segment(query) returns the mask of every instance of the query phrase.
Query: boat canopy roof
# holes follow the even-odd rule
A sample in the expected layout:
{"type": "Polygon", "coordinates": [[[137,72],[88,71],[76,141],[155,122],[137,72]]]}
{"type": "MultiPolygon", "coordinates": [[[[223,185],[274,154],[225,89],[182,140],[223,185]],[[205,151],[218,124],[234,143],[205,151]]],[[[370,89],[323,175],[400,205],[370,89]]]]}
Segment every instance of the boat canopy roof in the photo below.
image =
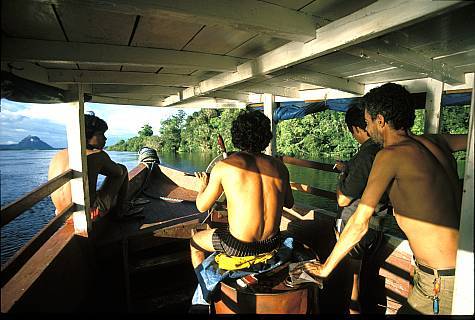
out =
{"type": "MultiPolygon", "coordinates": [[[[273,94],[278,102],[292,102],[288,105],[298,106],[298,102],[313,100],[304,108],[322,108],[321,100],[325,100],[324,107],[334,108],[345,99],[359,97],[375,86],[390,81],[402,83],[413,93],[426,92],[426,80],[430,78],[445,82],[444,91],[472,88],[473,77],[466,75],[475,71],[475,4],[469,1],[347,0],[270,0],[264,1],[202,0],[186,1],[166,0],[158,1],[136,0],[129,2],[117,0],[100,1],[88,0],[4,0],[2,4],[2,98],[25,102],[56,103],[74,101],[73,88],[82,83],[88,102],[165,107],[240,107],[262,101],[262,94],[273,94]]],[[[343,111],[351,100],[344,100],[343,111]]]]}

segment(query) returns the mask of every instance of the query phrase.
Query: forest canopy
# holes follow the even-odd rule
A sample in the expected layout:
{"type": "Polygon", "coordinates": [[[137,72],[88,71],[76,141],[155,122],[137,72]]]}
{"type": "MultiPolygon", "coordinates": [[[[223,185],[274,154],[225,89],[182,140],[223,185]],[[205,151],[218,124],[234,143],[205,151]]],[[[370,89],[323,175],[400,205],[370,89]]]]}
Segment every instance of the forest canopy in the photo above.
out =
{"type": "MultiPolygon", "coordinates": [[[[158,135],[154,135],[151,126],[146,122],[136,136],[127,140],[121,140],[115,145],[108,147],[108,150],[123,151],[137,151],[144,146],[152,147],[160,152],[218,152],[217,138],[218,134],[222,135],[228,151],[234,150],[231,140],[231,135],[230,131],[232,122],[242,110],[240,109],[203,109],[188,116],[182,110],[162,122],[158,135]]],[[[327,110],[300,118],[282,121],[277,124],[277,150],[278,154],[310,159],[348,159],[357,152],[358,145],[349,132],[344,121],[345,113],[327,110]]],[[[454,134],[467,133],[470,114],[470,106],[463,106],[459,107],[443,107],[441,132],[454,134]]],[[[424,126],[424,110],[416,110],[416,117],[412,132],[416,134],[422,134],[424,126]]],[[[465,158],[465,152],[458,152],[455,157],[460,160],[465,158]]]]}

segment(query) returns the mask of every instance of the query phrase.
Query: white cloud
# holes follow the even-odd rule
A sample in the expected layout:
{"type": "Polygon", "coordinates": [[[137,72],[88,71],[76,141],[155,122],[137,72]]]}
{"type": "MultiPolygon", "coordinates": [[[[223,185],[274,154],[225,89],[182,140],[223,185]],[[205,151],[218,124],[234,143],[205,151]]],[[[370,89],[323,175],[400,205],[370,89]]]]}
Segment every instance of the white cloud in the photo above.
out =
{"type": "MultiPolygon", "coordinates": [[[[111,136],[135,136],[144,124],[148,124],[152,127],[154,134],[158,134],[159,132],[161,121],[166,119],[177,113],[180,110],[176,108],[165,108],[155,107],[135,106],[109,105],[94,103],[86,103],[85,110],[88,111],[94,111],[95,115],[103,119],[107,122],[109,129],[107,134],[111,136]]],[[[184,110],[187,114],[191,114],[199,109],[187,109],[184,110]]]]}
{"type": "Polygon", "coordinates": [[[22,117],[26,117],[31,119],[44,120],[49,120],[55,123],[65,125],[65,119],[69,118],[71,112],[69,107],[68,109],[68,104],[40,104],[22,103],[23,108],[22,108],[17,111],[12,111],[3,109],[1,114],[5,113],[5,116],[14,118],[15,119],[21,119],[22,117]]]}
{"type": "MultiPolygon", "coordinates": [[[[24,137],[25,133],[39,136],[44,141],[56,147],[61,147],[65,146],[66,137],[65,130],[67,119],[71,119],[72,116],[69,104],[43,104],[21,103],[13,102],[8,100],[2,99],[2,110],[0,113],[0,122],[2,127],[0,140],[4,141],[8,140],[16,143],[24,137]]],[[[161,122],[166,119],[177,113],[180,110],[176,108],[167,108],[136,106],[113,105],[93,103],[86,103],[85,107],[85,111],[93,111],[95,115],[103,119],[107,122],[109,129],[106,134],[108,138],[107,145],[112,145],[120,139],[125,139],[135,136],[144,124],[148,124],[152,126],[154,134],[158,134],[161,122]]],[[[186,114],[191,114],[199,109],[184,109],[186,114]]]]}

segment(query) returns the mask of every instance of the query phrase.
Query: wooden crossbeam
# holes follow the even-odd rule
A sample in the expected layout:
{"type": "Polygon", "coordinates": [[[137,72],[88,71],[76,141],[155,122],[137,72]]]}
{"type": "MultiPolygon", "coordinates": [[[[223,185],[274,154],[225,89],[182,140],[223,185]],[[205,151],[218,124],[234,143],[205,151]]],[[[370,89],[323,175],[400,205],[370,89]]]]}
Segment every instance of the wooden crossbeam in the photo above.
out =
{"type": "Polygon", "coordinates": [[[316,30],[317,38],[306,43],[291,42],[256,58],[252,61],[239,65],[236,72],[219,74],[209,79],[200,82],[198,86],[183,90],[181,100],[191,99],[196,96],[195,92],[203,94],[247,81],[255,77],[278,71],[289,67],[379,36],[404,27],[454,7],[468,4],[463,1],[422,1],[396,0],[392,1],[380,0],[370,5],[340,19],[330,23],[316,30]]]}
{"type": "Polygon", "coordinates": [[[284,163],[300,166],[319,170],[337,173],[340,171],[335,170],[331,164],[322,163],[314,161],[301,159],[296,158],[287,156],[284,156],[281,158],[284,163]]]}
{"type": "Polygon", "coordinates": [[[92,102],[110,104],[126,105],[145,106],[153,106],[158,107],[162,106],[163,102],[161,102],[165,99],[159,98],[155,100],[125,98],[123,97],[104,96],[98,95],[93,95],[91,101],[92,102]]]}
{"type": "Polygon", "coordinates": [[[138,94],[147,95],[166,95],[175,94],[180,91],[181,87],[172,87],[153,85],[142,86],[140,85],[117,85],[101,84],[97,85],[95,84],[88,88],[91,91],[89,92],[94,94],[101,95],[127,93],[133,95],[138,94]]]}
{"type": "Polygon", "coordinates": [[[187,1],[165,0],[156,1],[138,0],[131,1],[111,0],[104,1],[86,0],[34,0],[39,3],[53,4],[59,7],[64,6],[66,10],[76,6],[117,13],[131,15],[167,17],[181,21],[209,25],[219,24],[242,30],[267,34],[271,36],[290,40],[304,42],[315,39],[315,30],[318,23],[322,20],[306,13],[301,12],[263,1],[245,0],[236,1],[232,0],[199,0],[187,1]]]}
{"type": "Polygon", "coordinates": [[[239,90],[245,92],[251,92],[261,94],[271,94],[277,96],[293,98],[299,99],[300,95],[299,90],[292,88],[281,87],[277,86],[267,85],[265,83],[261,83],[263,84],[252,85],[243,89],[239,90]]]}
{"type": "Polygon", "coordinates": [[[97,84],[119,84],[142,85],[182,86],[190,86],[199,83],[198,79],[192,76],[185,75],[165,74],[161,74],[137,72],[104,71],[74,70],[67,70],[51,69],[47,71],[49,82],[60,84],[88,83],[97,84]]]}
{"type": "Polygon", "coordinates": [[[219,90],[211,93],[206,96],[210,97],[217,98],[234,100],[243,101],[247,102],[249,99],[249,94],[242,93],[238,92],[230,91],[219,90]]]}
{"type": "Polygon", "coordinates": [[[428,77],[454,85],[465,83],[465,77],[463,72],[454,69],[443,63],[420,54],[415,51],[396,44],[386,39],[372,41],[358,46],[344,49],[344,52],[352,55],[384,63],[388,65],[409,71],[422,73],[428,77]]]}
{"type": "Polygon", "coordinates": [[[308,84],[329,88],[360,95],[364,95],[364,85],[353,80],[320,73],[313,71],[301,68],[294,68],[293,70],[287,71],[282,75],[277,77],[273,78],[273,80],[281,79],[285,81],[286,80],[291,80],[308,84]]]}
{"type": "Polygon", "coordinates": [[[299,183],[295,182],[290,182],[291,188],[293,190],[295,190],[311,194],[316,196],[320,196],[328,199],[335,200],[336,198],[336,193],[329,191],[317,188],[312,186],[299,183]]]}
{"type": "Polygon", "coordinates": [[[246,60],[239,58],[212,54],[163,49],[124,46],[73,42],[38,40],[11,38],[2,37],[2,48],[1,53],[3,61],[41,62],[58,63],[86,63],[104,65],[145,66],[161,66],[194,68],[199,70],[218,71],[235,71],[237,65],[246,60]]]}
{"type": "Polygon", "coordinates": [[[24,62],[15,62],[9,63],[5,61],[2,61],[1,66],[2,71],[10,72],[14,75],[25,79],[37,82],[42,84],[51,86],[65,90],[69,89],[67,84],[55,83],[50,83],[47,69],[32,63],[24,62]]]}

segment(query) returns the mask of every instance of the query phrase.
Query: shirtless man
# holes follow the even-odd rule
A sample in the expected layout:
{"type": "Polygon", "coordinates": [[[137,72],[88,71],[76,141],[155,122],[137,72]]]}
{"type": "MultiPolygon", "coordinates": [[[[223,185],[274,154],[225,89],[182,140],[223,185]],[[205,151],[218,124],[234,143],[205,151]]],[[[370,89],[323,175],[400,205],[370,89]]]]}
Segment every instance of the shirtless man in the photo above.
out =
{"type": "MultiPolygon", "coordinates": [[[[126,167],[111,160],[108,154],[103,151],[107,139],[104,134],[108,127],[105,121],[93,115],[85,114],[85,123],[86,147],[91,213],[92,219],[103,216],[110,211],[113,206],[117,204],[117,213],[120,218],[128,209],[128,202],[126,198],[128,185],[128,172],[126,167]],[[107,176],[100,188],[96,191],[97,178],[99,174],[107,176]]],[[[48,174],[48,179],[54,178],[69,169],[69,161],[68,148],[57,153],[51,161],[48,174]]],[[[56,214],[58,214],[72,203],[70,183],[67,183],[50,195],[56,208],[56,214]]],[[[136,208],[135,212],[127,212],[130,214],[135,213],[144,208],[136,208]]]]}
{"type": "Polygon", "coordinates": [[[389,83],[372,90],[364,96],[365,117],[368,132],[374,141],[383,145],[383,149],[377,154],[364,192],[358,208],[349,221],[332,252],[324,264],[306,264],[305,269],[315,276],[326,278],[341,260],[364,235],[368,229],[368,223],[379,200],[387,188],[397,223],[406,235],[415,258],[414,288],[408,298],[408,306],[403,306],[399,312],[403,313],[415,311],[427,314],[450,314],[451,310],[458,238],[458,230],[460,217],[457,190],[446,187],[452,185],[454,171],[442,163],[446,159],[440,147],[426,139],[423,144],[409,135],[408,130],[412,127],[415,116],[414,107],[409,94],[402,86],[389,83]],[[437,284],[440,288],[438,294],[434,295],[434,288],[437,284]]]}
{"type": "Polygon", "coordinates": [[[240,151],[217,163],[211,172],[209,179],[206,173],[195,173],[202,183],[196,201],[197,208],[203,213],[210,208],[224,190],[226,195],[228,213],[229,229],[209,229],[196,233],[191,240],[191,251],[192,263],[195,268],[205,259],[205,252],[224,252],[230,256],[249,256],[271,251],[280,246],[280,239],[279,228],[283,206],[291,208],[294,202],[289,182],[289,174],[287,169],[281,161],[261,153],[268,145],[272,136],[270,129],[270,121],[265,115],[258,111],[245,111],[233,122],[231,131],[233,144],[240,151]]]}

